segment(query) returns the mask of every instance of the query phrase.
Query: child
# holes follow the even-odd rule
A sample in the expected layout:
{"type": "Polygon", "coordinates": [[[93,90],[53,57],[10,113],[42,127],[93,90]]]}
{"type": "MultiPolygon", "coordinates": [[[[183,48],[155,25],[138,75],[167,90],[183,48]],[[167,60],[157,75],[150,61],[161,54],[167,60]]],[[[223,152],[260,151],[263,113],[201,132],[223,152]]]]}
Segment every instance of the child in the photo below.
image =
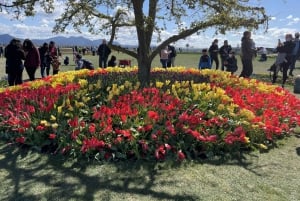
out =
{"type": "Polygon", "coordinates": [[[58,58],[56,57],[58,56],[54,56],[52,59],[51,63],[52,65],[53,71],[53,75],[58,74],[58,73],[60,69],[59,68],[61,63],[60,62],[58,58]]]}
{"type": "Polygon", "coordinates": [[[67,65],[69,64],[69,57],[67,55],[64,60],[64,64],[67,65]]]}
{"type": "Polygon", "coordinates": [[[115,67],[117,64],[116,60],[116,56],[112,55],[110,60],[108,62],[108,66],[111,67],[115,67]]]}
{"type": "Polygon", "coordinates": [[[226,67],[226,71],[231,72],[231,74],[235,74],[233,73],[236,72],[238,68],[237,64],[237,60],[235,56],[235,52],[233,51],[230,52],[228,57],[224,63],[225,67],[226,67]]]}
{"type": "Polygon", "coordinates": [[[207,49],[203,49],[202,52],[202,56],[200,58],[199,65],[198,63],[198,67],[199,71],[201,69],[211,69],[211,59],[209,55],[208,54],[207,49]]]}

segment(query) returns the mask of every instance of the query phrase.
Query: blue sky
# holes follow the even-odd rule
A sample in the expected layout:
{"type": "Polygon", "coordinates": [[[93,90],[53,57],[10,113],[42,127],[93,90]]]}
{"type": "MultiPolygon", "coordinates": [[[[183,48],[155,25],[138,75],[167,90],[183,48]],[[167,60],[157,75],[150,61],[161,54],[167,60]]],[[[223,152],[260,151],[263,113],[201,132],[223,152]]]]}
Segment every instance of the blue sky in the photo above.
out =
{"type": "MultiPolygon", "coordinates": [[[[266,0],[256,1],[250,0],[253,4],[265,7],[268,15],[272,15],[272,19],[269,23],[269,28],[266,34],[263,29],[253,32],[252,36],[257,46],[275,47],[279,38],[283,40],[286,33],[289,33],[293,34],[298,31],[300,32],[300,23],[299,0],[266,0]]],[[[41,9],[37,9],[37,15],[34,17],[23,18],[19,21],[12,19],[11,15],[4,12],[1,13],[0,18],[0,34],[9,34],[15,37],[22,38],[40,39],[58,36],[52,33],[52,28],[54,25],[54,19],[58,17],[64,10],[64,6],[57,5],[54,13],[49,16],[43,13],[41,9]]],[[[197,48],[207,48],[216,37],[220,41],[219,45],[221,45],[223,40],[228,40],[231,45],[235,47],[239,45],[243,30],[232,31],[225,34],[227,35],[214,35],[214,30],[210,30],[198,35],[193,35],[183,40],[176,42],[174,46],[181,47],[185,47],[188,43],[190,47],[197,48]]],[[[84,32],[80,34],[70,28],[67,33],[58,35],[69,36],[83,36],[92,39],[98,39],[105,38],[108,36],[102,35],[92,35],[87,32],[84,32]]],[[[135,38],[130,35],[127,30],[120,33],[118,40],[122,45],[122,41],[126,41],[126,44],[134,45],[137,43],[135,38]]],[[[172,35],[172,31],[173,30],[162,32],[162,39],[166,38],[172,35]]]]}

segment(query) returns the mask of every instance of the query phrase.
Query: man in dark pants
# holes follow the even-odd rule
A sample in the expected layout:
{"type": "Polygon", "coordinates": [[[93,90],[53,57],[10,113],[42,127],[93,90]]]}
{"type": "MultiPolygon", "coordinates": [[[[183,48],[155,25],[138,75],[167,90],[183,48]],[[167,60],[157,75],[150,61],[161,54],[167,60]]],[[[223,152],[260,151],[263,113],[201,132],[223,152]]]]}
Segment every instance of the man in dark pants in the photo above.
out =
{"type": "Polygon", "coordinates": [[[106,68],[107,66],[107,62],[109,54],[110,56],[111,51],[107,44],[106,45],[106,41],[107,40],[103,39],[102,44],[98,47],[99,63],[99,67],[102,68],[106,68]]]}
{"type": "Polygon", "coordinates": [[[211,59],[211,65],[213,65],[213,61],[215,61],[216,65],[216,69],[218,70],[219,66],[219,61],[218,54],[219,50],[218,45],[218,39],[215,39],[209,48],[209,55],[211,59]]]}

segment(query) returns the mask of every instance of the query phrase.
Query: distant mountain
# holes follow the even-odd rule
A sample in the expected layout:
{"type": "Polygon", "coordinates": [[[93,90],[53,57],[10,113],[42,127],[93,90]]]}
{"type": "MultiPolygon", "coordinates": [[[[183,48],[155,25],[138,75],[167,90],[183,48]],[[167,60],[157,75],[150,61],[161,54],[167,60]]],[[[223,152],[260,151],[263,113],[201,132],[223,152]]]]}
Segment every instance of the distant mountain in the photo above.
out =
{"type": "Polygon", "coordinates": [[[4,35],[0,35],[0,42],[1,46],[3,44],[8,44],[14,37],[7,34],[2,34],[4,35]]]}
{"type": "MultiPolygon", "coordinates": [[[[75,36],[70,37],[56,36],[58,37],[54,37],[46,39],[31,39],[35,45],[40,46],[44,43],[50,43],[48,42],[53,41],[59,46],[88,46],[86,47],[95,46],[99,46],[102,40],[101,39],[97,40],[92,40],[82,37],[73,37],[75,36]]],[[[0,44],[4,44],[5,45],[9,43],[14,37],[8,34],[2,34],[4,35],[0,35],[0,44]]],[[[115,45],[121,45],[117,42],[114,42],[115,45]]],[[[19,38],[21,39],[19,40],[25,40],[23,39],[19,38]]]]}

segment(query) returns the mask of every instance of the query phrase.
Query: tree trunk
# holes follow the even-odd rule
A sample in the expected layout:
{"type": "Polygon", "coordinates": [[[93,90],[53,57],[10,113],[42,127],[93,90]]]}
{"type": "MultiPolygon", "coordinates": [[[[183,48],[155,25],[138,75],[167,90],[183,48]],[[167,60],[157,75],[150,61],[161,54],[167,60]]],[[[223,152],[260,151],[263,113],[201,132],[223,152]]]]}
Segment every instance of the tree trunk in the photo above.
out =
{"type": "Polygon", "coordinates": [[[150,77],[151,63],[152,63],[150,58],[144,57],[139,57],[138,60],[138,80],[139,80],[141,84],[141,88],[150,86],[150,77]]]}

